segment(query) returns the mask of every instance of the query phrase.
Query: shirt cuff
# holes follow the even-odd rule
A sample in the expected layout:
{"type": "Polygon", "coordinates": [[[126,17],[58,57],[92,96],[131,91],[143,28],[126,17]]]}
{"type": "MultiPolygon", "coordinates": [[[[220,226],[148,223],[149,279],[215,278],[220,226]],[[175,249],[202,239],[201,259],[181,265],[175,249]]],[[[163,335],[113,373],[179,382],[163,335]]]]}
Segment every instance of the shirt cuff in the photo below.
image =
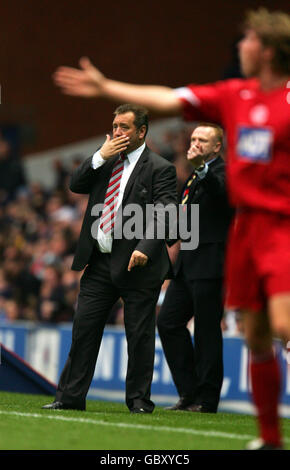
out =
{"type": "Polygon", "coordinates": [[[92,168],[96,170],[97,169],[104,164],[106,160],[102,158],[101,154],[99,149],[98,151],[94,153],[91,164],[92,168]]]}
{"type": "Polygon", "coordinates": [[[200,105],[201,104],[199,99],[192,90],[188,87],[178,87],[180,88],[175,88],[174,91],[178,97],[179,99],[184,100],[191,104],[191,105],[195,107],[199,107],[200,105]]]}
{"type": "Polygon", "coordinates": [[[205,165],[203,169],[199,171],[196,169],[195,171],[199,179],[204,179],[208,171],[209,166],[206,162],[205,165]]]}

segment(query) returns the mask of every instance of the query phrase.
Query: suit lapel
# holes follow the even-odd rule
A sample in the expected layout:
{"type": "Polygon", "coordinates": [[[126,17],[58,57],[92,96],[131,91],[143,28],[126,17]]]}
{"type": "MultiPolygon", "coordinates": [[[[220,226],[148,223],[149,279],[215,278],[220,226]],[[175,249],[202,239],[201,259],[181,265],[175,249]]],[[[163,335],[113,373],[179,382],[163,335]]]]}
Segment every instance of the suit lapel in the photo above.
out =
{"type": "Polygon", "coordinates": [[[201,181],[197,178],[196,178],[189,194],[189,196],[188,203],[193,202],[200,197],[200,195],[203,190],[201,183],[201,181]]]}
{"type": "Polygon", "coordinates": [[[115,162],[119,159],[119,155],[116,155],[116,156],[110,159],[103,165],[104,171],[104,184],[106,188],[107,188],[112,172],[115,162]]]}
{"type": "Polygon", "coordinates": [[[223,161],[221,156],[218,156],[216,159],[216,160],[211,163],[210,163],[209,167],[212,169],[214,168],[223,161]]]}
{"type": "Polygon", "coordinates": [[[132,188],[133,184],[143,168],[144,164],[148,161],[149,152],[149,148],[146,146],[140,157],[137,162],[132,173],[131,174],[125,188],[123,199],[123,204],[124,204],[129,195],[132,188]]]}
{"type": "MultiPolygon", "coordinates": [[[[204,191],[204,188],[202,184],[201,185],[201,180],[197,177],[193,182],[192,187],[189,194],[188,202],[193,202],[199,199],[201,195],[204,191]]],[[[208,166],[213,171],[216,166],[221,162],[221,158],[220,156],[208,166]]]]}
{"type": "Polygon", "coordinates": [[[98,198],[104,200],[107,189],[110,179],[112,172],[113,167],[116,161],[118,160],[119,156],[117,155],[111,159],[106,162],[101,168],[102,172],[103,172],[102,177],[103,186],[96,185],[95,190],[95,195],[98,195],[98,198]]]}

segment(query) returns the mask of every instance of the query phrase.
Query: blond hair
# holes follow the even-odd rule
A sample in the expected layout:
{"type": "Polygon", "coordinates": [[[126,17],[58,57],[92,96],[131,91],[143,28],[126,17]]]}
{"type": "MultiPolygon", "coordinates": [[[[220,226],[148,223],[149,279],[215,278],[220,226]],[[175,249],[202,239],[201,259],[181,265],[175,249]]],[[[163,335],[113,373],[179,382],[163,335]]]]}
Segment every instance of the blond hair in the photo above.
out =
{"type": "Polygon", "coordinates": [[[215,123],[207,122],[199,122],[195,125],[194,130],[200,127],[209,127],[214,129],[217,142],[223,144],[223,137],[224,135],[222,127],[215,123]]]}
{"type": "Polygon", "coordinates": [[[254,30],[261,40],[264,46],[273,48],[275,52],[272,64],[273,70],[287,75],[290,74],[290,15],[280,11],[275,11],[271,12],[265,8],[259,8],[258,10],[247,11],[246,18],[244,25],[244,29],[249,29],[254,30]]]}

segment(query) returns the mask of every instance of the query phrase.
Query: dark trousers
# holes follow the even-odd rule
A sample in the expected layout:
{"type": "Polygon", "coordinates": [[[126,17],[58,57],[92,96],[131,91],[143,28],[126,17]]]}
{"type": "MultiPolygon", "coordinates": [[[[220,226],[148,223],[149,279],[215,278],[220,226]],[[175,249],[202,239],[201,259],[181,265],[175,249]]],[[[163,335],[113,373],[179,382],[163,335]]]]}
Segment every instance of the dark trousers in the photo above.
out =
{"type": "Polygon", "coordinates": [[[181,397],[187,397],[195,404],[200,404],[214,411],[217,410],[223,378],[223,342],[220,324],[223,312],[222,291],[222,279],[204,280],[186,280],[183,275],[179,274],[176,279],[171,281],[158,317],[157,323],[160,337],[165,355],[177,390],[181,397]],[[187,324],[194,315],[194,346],[187,324]]]}
{"type": "Polygon", "coordinates": [[[80,281],[80,290],[77,308],[73,324],[71,349],[60,378],[56,395],[56,400],[72,406],[85,407],[85,399],[92,380],[105,325],[112,306],[121,297],[124,302],[124,319],[126,335],[128,346],[128,361],[126,381],[126,403],[129,409],[133,407],[144,407],[150,411],[154,410],[154,405],[150,398],[151,385],[153,373],[155,346],[155,327],[156,323],[155,308],[161,288],[161,284],[155,288],[119,288],[113,284],[110,275],[110,255],[95,252],[80,281]]]}

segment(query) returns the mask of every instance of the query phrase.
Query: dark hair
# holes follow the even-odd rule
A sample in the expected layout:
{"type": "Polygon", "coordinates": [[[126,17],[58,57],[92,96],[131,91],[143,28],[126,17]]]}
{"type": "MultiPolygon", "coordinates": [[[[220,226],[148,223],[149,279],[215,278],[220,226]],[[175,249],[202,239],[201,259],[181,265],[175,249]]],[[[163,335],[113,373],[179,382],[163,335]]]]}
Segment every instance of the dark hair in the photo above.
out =
{"type": "Polygon", "coordinates": [[[135,116],[134,123],[137,129],[140,129],[144,124],[146,128],[145,137],[147,133],[149,125],[148,121],[148,110],[145,108],[141,106],[127,103],[128,104],[123,104],[117,107],[115,111],[114,110],[114,115],[116,116],[120,114],[124,114],[128,112],[132,112],[135,116]]]}

